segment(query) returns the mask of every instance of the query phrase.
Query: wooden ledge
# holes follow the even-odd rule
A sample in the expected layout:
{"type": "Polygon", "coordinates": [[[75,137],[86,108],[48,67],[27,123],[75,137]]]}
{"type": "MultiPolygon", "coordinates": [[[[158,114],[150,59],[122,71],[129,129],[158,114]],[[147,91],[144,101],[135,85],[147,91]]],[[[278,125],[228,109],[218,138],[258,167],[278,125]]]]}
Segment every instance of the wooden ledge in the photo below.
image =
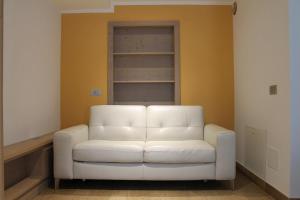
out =
{"type": "Polygon", "coordinates": [[[38,185],[45,180],[45,178],[33,177],[29,177],[24,179],[12,187],[11,187],[6,190],[5,191],[5,200],[15,200],[19,198],[25,194],[29,191],[36,187],[38,185]]]}
{"type": "Polygon", "coordinates": [[[40,137],[35,138],[31,139],[18,143],[10,145],[4,147],[4,153],[3,151],[4,156],[3,158],[5,163],[31,153],[40,149],[45,146],[52,144],[53,140],[54,132],[53,133],[49,133],[40,137]]]}

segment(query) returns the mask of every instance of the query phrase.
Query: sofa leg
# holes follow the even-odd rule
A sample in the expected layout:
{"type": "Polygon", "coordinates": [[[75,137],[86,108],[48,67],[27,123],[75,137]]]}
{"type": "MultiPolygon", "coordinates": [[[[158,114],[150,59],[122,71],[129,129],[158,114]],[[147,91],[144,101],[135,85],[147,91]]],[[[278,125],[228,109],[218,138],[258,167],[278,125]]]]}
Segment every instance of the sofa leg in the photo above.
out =
{"type": "Polygon", "coordinates": [[[59,189],[60,179],[55,179],[54,182],[54,188],[55,190],[59,189]]]}
{"type": "Polygon", "coordinates": [[[227,189],[234,190],[235,190],[235,180],[223,180],[221,181],[222,187],[223,187],[227,189]]]}

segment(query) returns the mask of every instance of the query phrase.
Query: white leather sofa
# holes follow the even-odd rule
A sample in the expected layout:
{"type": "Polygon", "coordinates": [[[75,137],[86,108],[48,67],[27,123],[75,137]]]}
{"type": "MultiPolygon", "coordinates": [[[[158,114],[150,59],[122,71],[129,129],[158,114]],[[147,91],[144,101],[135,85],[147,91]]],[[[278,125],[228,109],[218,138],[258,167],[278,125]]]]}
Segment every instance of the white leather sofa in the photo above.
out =
{"type": "Polygon", "coordinates": [[[133,106],[101,105],[91,107],[90,125],[80,125],[58,131],[54,137],[54,170],[55,182],[57,187],[60,179],[104,179],[129,180],[235,180],[235,132],[212,124],[204,125],[202,106],[133,106]]]}

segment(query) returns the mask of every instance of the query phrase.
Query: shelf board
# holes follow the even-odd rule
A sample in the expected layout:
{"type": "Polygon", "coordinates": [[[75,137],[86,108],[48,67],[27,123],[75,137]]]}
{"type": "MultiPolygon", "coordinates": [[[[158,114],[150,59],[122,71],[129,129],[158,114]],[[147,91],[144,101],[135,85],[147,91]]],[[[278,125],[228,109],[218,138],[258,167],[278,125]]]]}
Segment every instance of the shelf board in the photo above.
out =
{"type": "Polygon", "coordinates": [[[144,81],[140,80],[133,80],[131,81],[114,81],[114,83],[175,83],[175,81],[173,80],[142,80],[144,81]]]}
{"type": "Polygon", "coordinates": [[[173,55],[176,53],[174,52],[115,52],[117,53],[113,53],[113,55],[173,55]]]}
{"type": "Polygon", "coordinates": [[[50,134],[43,135],[43,136],[31,139],[18,143],[10,145],[4,147],[4,162],[8,162],[15,159],[19,158],[23,156],[31,153],[45,146],[50,145],[53,141],[53,139],[54,133],[48,133],[50,134]]]}
{"type": "Polygon", "coordinates": [[[175,105],[175,102],[173,101],[146,101],[142,102],[126,101],[117,101],[113,103],[116,105],[147,105],[145,106],[154,105],[175,105]]]}
{"type": "Polygon", "coordinates": [[[44,180],[45,180],[45,178],[35,177],[28,177],[19,182],[6,190],[5,191],[5,200],[14,200],[18,199],[39,184],[44,180]]]}
{"type": "Polygon", "coordinates": [[[131,70],[140,69],[165,69],[174,70],[174,66],[149,66],[145,67],[141,66],[115,66],[115,69],[119,70],[122,69],[133,69],[131,70]]]}

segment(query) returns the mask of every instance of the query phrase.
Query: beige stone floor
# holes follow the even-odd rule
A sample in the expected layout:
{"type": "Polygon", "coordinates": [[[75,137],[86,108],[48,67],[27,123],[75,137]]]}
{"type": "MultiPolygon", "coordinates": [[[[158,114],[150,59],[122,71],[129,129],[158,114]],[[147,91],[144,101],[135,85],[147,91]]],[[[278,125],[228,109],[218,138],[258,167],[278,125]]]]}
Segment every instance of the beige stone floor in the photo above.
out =
{"type": "Polygon", "coordinates": [[[55,191],[50,188],[46,190],[36,197],[34,200],[131,200],[129,199],[136,200],[186,200],[223,200],[221,199],[230,200],[256,200],[273,199],[242,174],[237,173],[236,188],[234,191],[225,189],[217,182],[210,182],[204,183],[200,181],[196,182],[155,182],[151,183],[135,182],[121,182],[116,181],[112,182],[98,181],[89,181],[85,182],[79,181],[67,182],[62,184],[62,189],[55,191]]]}

